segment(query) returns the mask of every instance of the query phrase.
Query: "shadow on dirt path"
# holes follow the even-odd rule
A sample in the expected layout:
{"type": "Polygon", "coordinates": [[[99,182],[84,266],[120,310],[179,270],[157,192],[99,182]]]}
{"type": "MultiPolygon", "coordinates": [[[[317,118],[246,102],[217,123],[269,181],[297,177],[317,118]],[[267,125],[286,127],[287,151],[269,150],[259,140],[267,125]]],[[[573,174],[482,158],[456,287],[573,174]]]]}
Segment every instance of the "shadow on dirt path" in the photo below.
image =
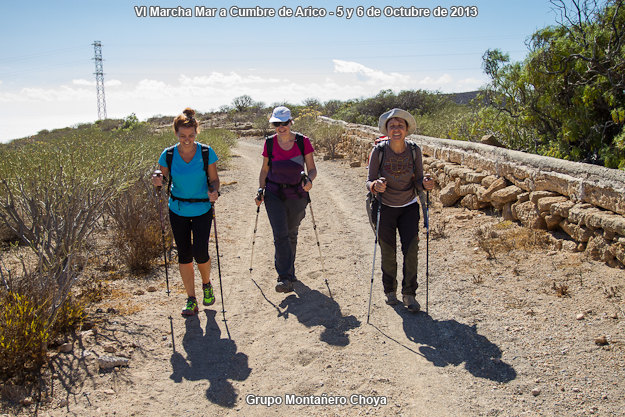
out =
{"type": "Polygon", "coordinates": [[[350,341],[347,332],[360,326],[360,321],[353,315],[347,316],[343,316],[341,310],[340,305],[332,298],[323,294],[319,291],[313,290],[300,281],[294,283],[295,294],[288,295],[279,305],[283,309],[282,314],[286,319],[291,314],[297,317],[298,321],[308,327],[321,326],[326,327],[320,336],[320,340],[330,345],[339,346],[347,346],[350,341]]]}
{"type": "Polygon", "coordinates": [[[237,393],[229,380],[243,381],[247,379],[252,372],[248,365],[248,356],[241,352],[237,352],[236,344],[232,339],[221,339],[221,331],[216,321],[216,312],[212,310],[204,310],[207,320],[206,329],[202,330],[199,317],[195,316],[186,319],[185,323],[186,331],[181,342],[187,358],[175,350],[170,359],[173,371],[169,378],[178,384],[184,379],[191,381],[207,380],[209,384],[206,394],[206,398],[213,403],[224,407],[233,408],[237,401],[237,393]]]}
{"type": "MultiPolygon", "coordinates": [[[[464,363],[465,369],[475,377],[487,379],[498,382],[506,383],[516,379],[517,374],[513,367],[501,360],[502,352],[500,348],[483,335],[478,334],[476,326],[469,326],[454,320],[436,320],[423,312],[415,315],[407,311],[403,306],[395,306],[394,311],[402,318],[404,331],[408,339],[421,346],[418,347],[419,354],[438,367],[445,367],[449,365],[457,366],[464,363]]],[[[403,346],[409,350],[416,353],[411,347],[403,346]]],[[[383,335],[389,337],[378,329],[383,335]]]]}

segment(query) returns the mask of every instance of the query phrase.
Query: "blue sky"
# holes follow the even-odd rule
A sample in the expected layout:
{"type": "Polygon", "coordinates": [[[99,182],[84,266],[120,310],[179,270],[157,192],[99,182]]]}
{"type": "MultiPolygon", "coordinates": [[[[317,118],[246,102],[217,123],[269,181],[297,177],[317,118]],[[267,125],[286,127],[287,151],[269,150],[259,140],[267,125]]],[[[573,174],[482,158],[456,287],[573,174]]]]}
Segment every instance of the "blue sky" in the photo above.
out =
{"type": "Polygon", "coordinates": [[[382,90],[426,89],[431,91],[456,92],[475,90],[488,81],[481,68],[481,57],[488,48],[500,48],[515,60],[522,60],[528,52],[524,42],[535,30],[555,23],[555,15],[548,0],[521,0],[385,1],[265,1],[125,0],[35,1],[3,1],[0,8],[3,23],[0,27],[0,141],[31,135],[42,129],[51,129],[97,120],[97,108],[93,41],[102,41],[102,48],[107,114],[111,118],[122,118],[134,112],[141,120],[158,114],[175,115],[188,105],[204,113],[232,103],[232,98],[245,94],[267,104],[285,101],[296,103],[311,97],[321,100],[369,97],[382,90]],[[323,17],[136,17],[134,6],[184,7],[195,10],[196,5],[220,9],[261,7],[278,11],[283,5],[293,10],[310,6],[329,13],[323,17]],[[451,12],[451,6],[476,7],[463,11],[477,12],[477,17],[384,17],[386,5],[397,12],[401,6],[432,9],[438,6],[451,12]],[[381,11],[382,17],[355,16],[359,5],[366,11],[372,6],[381,11]],[[354,10],[351,19],[328,15],[338,7],[354,10]]]}

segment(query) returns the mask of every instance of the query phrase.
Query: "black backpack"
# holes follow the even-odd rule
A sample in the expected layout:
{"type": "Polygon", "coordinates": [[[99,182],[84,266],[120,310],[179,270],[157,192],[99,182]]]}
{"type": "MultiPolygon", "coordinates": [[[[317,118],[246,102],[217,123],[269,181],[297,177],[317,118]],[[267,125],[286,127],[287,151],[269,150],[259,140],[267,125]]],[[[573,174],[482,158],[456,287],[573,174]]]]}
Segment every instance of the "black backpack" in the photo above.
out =
{"type": "MultiPolygon", "coordinates": [[[[372,228],[375,233],[375,223],[378,218],[374,218],[374,213],[377,213],[379,203],[377,199],[370,190],[366,198],[366,208],[369,221],[372,228]]],[[[388,145],[388,140],[383,140],[374,146],[374,150],[378,148],[378,161],[379,165],[378,172],[380,171],[383,161],[385,150],[388,145]]],[[[416,167],[416,162],[418,145],[414,141],[406,140],[406,145],[410,146],[413,166],[413,174],[416,167]]],[[[370,159],[369,164],[372,162],[370,159]]],[[[373,150],[371,154],[372,156],[373,150]]]]}
{"type": "MultiPolygon", "coordinates": [[[[178,145],[174,145],[166,149],[166,162],[169,173],[168,185],[167,190],[173,200],[177,200],[185,202],[207,202],[211,200],[209,198],[195,199],[191,199],[181,198],[174,196],[171,192],[172,171],[171,167],[172,165],[174,149],[178,145]]],[[[197,143],[200,145],[202,158],[207,179],[207,184],[210,190],[210,180],[208,171],[209,159],[209,146],[201,143],[197,143]]]]}

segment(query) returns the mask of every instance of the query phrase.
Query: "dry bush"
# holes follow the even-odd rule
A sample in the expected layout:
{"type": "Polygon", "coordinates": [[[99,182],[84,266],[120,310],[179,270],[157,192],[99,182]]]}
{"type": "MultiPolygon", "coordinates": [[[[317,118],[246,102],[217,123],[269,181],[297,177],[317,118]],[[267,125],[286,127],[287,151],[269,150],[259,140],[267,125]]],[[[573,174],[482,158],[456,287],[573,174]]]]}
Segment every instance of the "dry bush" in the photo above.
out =
{"type": "Polygon", "coordinates": [[[315,142],[325,149],[332,160],[337,156],[337,149],[341,143],[345,130],[343,127],[335,124],[319,123],[315,130],[314,129],[315,142]]]}
{"type": "MultiPolygon", "coordinates": [[[[169,228],[169,222],[165,216],[167,204],[165,197],[161,196],[162,200],[160,204],[154,193],[154,188],[147,178],[142,178],[135,183],[108,204],[108,211],[113,221],[116,239],[122,261],[133,273],[144,273],[152,269],[152,261],[163,253],[163,245],[161,231],[161,219],[159,215],[159,208],[162,216],[163,226],[169,228]]],[[[172,239],[167,228],[165,242],[166,248],[170,248],[172,239]]]]}
{"type": "Polygon", "coordinates": [[[552,286],[552,290],[556,293],[557,297],[569,297],[570,295],[569,289],[568,285],[564,284],[558,284],[554,281],[552,286]]]}
{"type": "Polygon", "coordinates": [[[430,224],[430,237],[434,240],[441,239],[447,237],[446,228],[450,221],[450,219],[446,218],[439,221],[430,224]]]}
{"type": "Polygon", "coordinates": [[[542,250],[550,247],[551,242],[549,234],[546,231],[529,229],[519,226],[512,222],[508,221],[503,221],[493,225],[486,225],[479,228],[475,234],[478,246],[487,253],[489,259],[496,259],[497,254],[508,253],[514,250],[521,250],[528,251],[536,249],[542,250]]]}

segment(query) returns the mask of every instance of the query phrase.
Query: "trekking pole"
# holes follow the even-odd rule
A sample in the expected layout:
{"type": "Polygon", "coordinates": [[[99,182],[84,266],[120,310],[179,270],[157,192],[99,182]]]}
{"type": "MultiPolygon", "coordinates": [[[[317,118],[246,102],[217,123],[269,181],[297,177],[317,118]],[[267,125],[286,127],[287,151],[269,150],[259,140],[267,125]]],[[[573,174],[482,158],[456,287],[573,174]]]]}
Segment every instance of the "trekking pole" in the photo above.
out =
{"type": "MultiPolygon", "coordinates": [[[[426,314],[430,313],[428,310],[429,298],[429,192],[427,189],[424,197],[423,191],[419,190],[418,192],[421,205],[424,216],[424,225],[426,229],[426,314]]],[[[430,178],[428,174],[424,178],[430,178]]]]}
{"type": "MultiPolygon", "coordinates": [[[[326,285],[330,293],[331,298],[332,297],[326,274],[323,257],[321,251],[320,247],[320,243],[318,233],[311,201],[310,195],[308,192],[308,201],[310,209],[313,225],[313,229],[315,233],[317,246],[318,247],[319,255],[321,260],[322,270],[325,282],[326,285]]],[[[301,174],[301,182],[303,183],[307,180],[309,180],[309,178],[305,172],[301,170],[300,176],[301,174]]]]}
{"type": "MultiPolygon", "coordinates": [[[[377,196],[375,197],[378,203],[378,208],[375,232],[374,251],[373,257],[371,278],[370,287],[369,301],[368,306],[367,320],[367,324],[369,324],[370,312],[371,303],[372,299],[372,291],[374,279],[376,254],[378,244],[379,232],[379,228],[381,208],[381,198],[380,200],[377,196]]],[[[384,177],[379,179],[385,181],[384,177]]]]}
{"type": "MultiPolygon", "coordinates": [[[[162,201],[162,186],[157,186],[156,191],[158,195],[158,203],[159,201],[158,207],[161,229],[162,243],[163,251],[163,255],[165,267],[166,283],[167,288],[166,292],[169,297],[170,294],[168,273],[167,250],[166,252],[165,238],[164,225],[162,209],[163,202],[162,201]]],[[[160,170],[156,170],[154,173],[155,176],[162,178],[162,173],[160,170]]]]}
{"type": "MultiPolygon", "coordinates": [[[[250,262],[250,266],[249,270],[251,275],[253,268],[253,259],[255,243],[255,238],[256,234],[260,208],[260,203],[257,207],[256,214],[255,224],[254,226],[252,244],[250,262]]],[[[258,192],[258,193],[255,199],[255,200],[263,202],[262,201],[263,193],[263,189],[259,187],[258,192]]]]}
{"type": "MultiPolygon", "coordinates": [[[[223,289],[221,273],[219,254],[218,237],[217,229],[215,212],[215,208],[216,204],[213,202],[210,204],[212,205],[211,209],[213,213],[212,220],[213,218],[213,224],[215,236],[216,256],[217,258],[218,272],[220,288],[220,293],[222,308],[223,321],[226,322],[225,312],[225,308],[223,294],[224,290],[223,289]]],[[[210,186],[209,189],[211,191],[214,189],[210,186]]]]}
{"type": "Polygon", "coordinates": [[[426,314],[429,314],[428,308],[429,294],[429,236],[429,189],[426,193],[426,214],[427,212],[426,221],[426,314]]]}

